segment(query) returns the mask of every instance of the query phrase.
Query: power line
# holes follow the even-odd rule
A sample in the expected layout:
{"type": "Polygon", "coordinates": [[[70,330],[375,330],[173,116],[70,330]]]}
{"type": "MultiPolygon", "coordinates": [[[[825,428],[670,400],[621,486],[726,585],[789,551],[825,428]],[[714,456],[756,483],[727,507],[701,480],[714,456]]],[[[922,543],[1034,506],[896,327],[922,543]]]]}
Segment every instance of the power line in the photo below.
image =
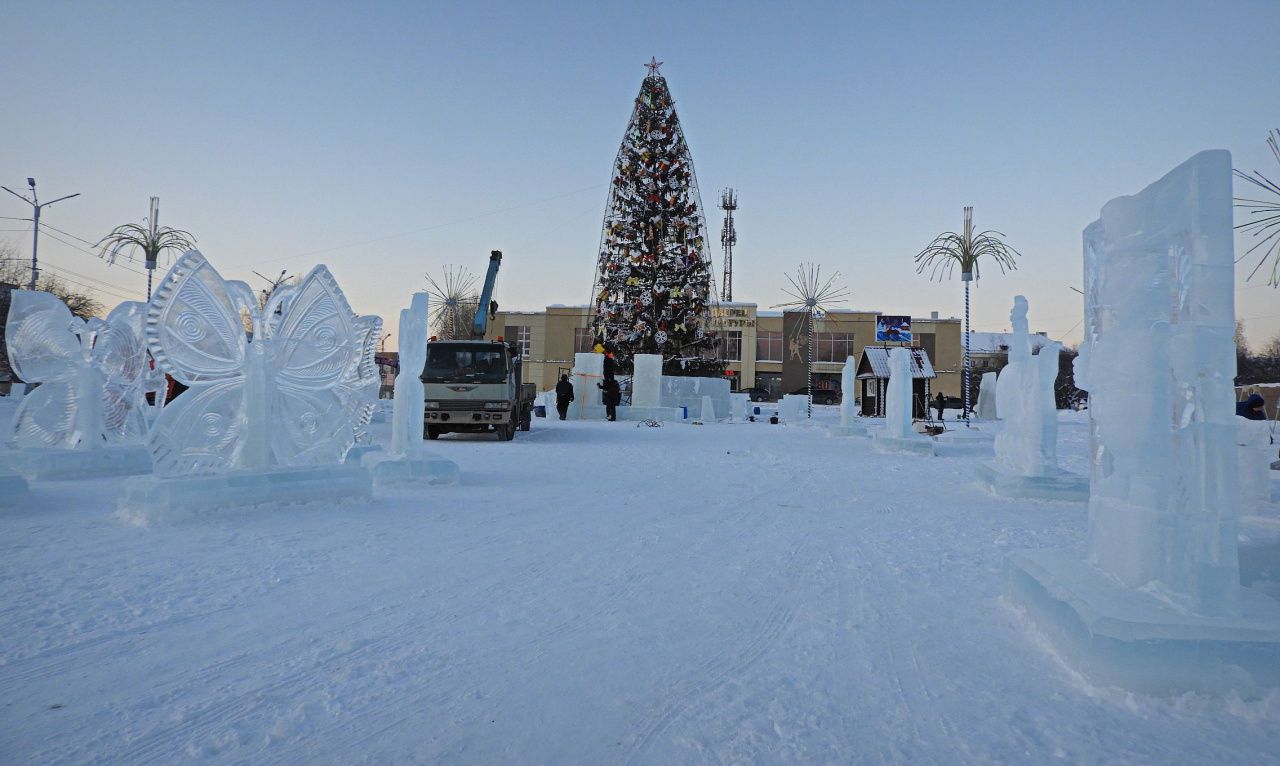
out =
{"type": "MultiPolygon", "coordinates": [[[[92,248],[98,244],[75,235],[42,222],[41,225],[44,229],[54,231],[88,245],[92,248]]],[[[91,250],[86,250],[73,244],[54,237],[64,244],[101,260],[100,256],[91,250]]],[[[146,273],[123,265],[118,265],[122,270],[129,271],[139,275],[144,275],[146,273]]],[[[51,237],[55,235],[50,234],[51,237]]]]}

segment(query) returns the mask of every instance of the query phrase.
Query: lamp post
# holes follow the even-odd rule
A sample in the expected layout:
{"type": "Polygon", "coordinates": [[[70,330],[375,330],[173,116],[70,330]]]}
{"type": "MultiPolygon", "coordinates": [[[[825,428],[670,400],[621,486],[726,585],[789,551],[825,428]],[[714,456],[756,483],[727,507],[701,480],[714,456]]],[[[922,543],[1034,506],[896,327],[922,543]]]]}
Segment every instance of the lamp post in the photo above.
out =
{"type": "Polygon", "coordinates": [[[27,181],[31,192],[31,197],[15,192],[7,187],[1,186],[4,190],[28,203],[33,209],[33,238],[31,274],[28,289],[34,291],[36,287],[38,271],[38,244],[39,224],[42,208],[73,197],[79,196],[79,193],[70,194],[44,203],[39,203],[36,191],[36,180],[32,177],[28,177],[27,181]]]}

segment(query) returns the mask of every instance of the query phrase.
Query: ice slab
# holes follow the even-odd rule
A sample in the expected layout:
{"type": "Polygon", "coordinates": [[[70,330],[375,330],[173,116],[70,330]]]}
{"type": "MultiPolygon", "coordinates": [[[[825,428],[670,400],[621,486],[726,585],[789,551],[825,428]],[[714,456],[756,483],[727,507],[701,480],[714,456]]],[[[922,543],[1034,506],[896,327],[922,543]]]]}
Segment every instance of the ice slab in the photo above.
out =
{"type": "Polygon", "coordinates": [[[374,453],[366,456],[362,463],[371,473],[375,487],[382,487],[401,484],[422,484],[437,485],[456,484],[460,478],[460,470],[456,462],[425,450],[411,450],[407,455],[399,456],[374,453]]]}
{"type": "Polygon", "coordinates": [[[0,507],[10,507],[18,504],[28,493],[28,486],[26,480],[18,474],[0,469],[0,507]]]}
{"type": "Polygon", "coordinates": [[[714,422],[717,418],[715,408],[713,402],[712,397],[704,395],[702,398],[700,420],[705,423],[714,422]]]}
{"type": "Polygon", "coordinates": [[[1013,553],[1006,559],[1006,595],[1050,641],[1061,658],[1095,684],[1116,686],[1152,694],[1173,694],[1189,691],[1220,693],[1234,691],[1254,697],[1266,689],[1280,687],[1280,602],[1245,587],[1234,586],[1240,609],[1235,615],[1208,616],[1185,612],[1145,590],[1125,588],[1070,550],[1038,550],[1013,553]]]}
{"type": "Polygon", "coordinates": [[[749,394],[737,393],[731,394],[731,419],[735,422],[743,422],[747,420],[748,415],[751,405],[749,394]]]}
{"type": "Polygon", "coordinates": [[[1026,476],[1004,472],[996,463],[984,462],[977,467],[978,482],[984,487],[998,496],[1010,498],[1041,499],[1085,502],[1089,497],[1089,482],[1086,477],[1060,470],[1056,473],[1038,476],[1026,476]]]}
{"type": "MultiPolygon", "coordinates": [[[[651,407],[617,406],[616,411],[616,419],[620,421],[629,421],[652,420],[671,422],[682,420],[682,412],[680,408],[664,407],[651,407]]],[[[582,419],[589,420],[606,420],[606,408],[602,405],[595,405],[584,408],[582,412],[582,419]]]]}
{"type": "Polygon", "coordinates": [[[368,470],[358,465],[335,464],[318,466],[235,471],[214,475],[201,475],[166,478],[154,476],[135,477],[126,482],[124,495],[117,502],[117,517],[128,523],[144,526],[152,523],[179,521],[215,511],[269,504],[292,504],[314,502],[339,502],[366,500],[372,497],[372,478],[368,470]]]}
{"type": "Polygon", "coordinates": [[[662,378],[662,389],[660,399],[660,406],[670,408],[687,407],[691,418],[698,416],[702,408],[702,396],[711,396],[716,419],[730,417],[730,385],[728,380],[720,378],[664,376],[662,378]]]}
{"type": "Polygon", "coordinates": [[[778,411],[782,420],[787,423],[794,423],[804,421],[808,415],[809,399],[807,395],[795,394],[787,394],[782,397],[778,404],[778,411]]]}
{"type": "Polygon", "coordinates": [[[661,405],[662,383],[662,356],[657,354],[636,354],[633,358],[633,371],[631,405],[639,407],[657,407],[661,405]]]}
{"type": "Polygon", "coordinates": [[[144,445],[108,445],[92,449],[29,449],[0,451],[0,468],[5,468],[30,480],[70,480],[108,476],[126,476],[152,473],[152,461],[150,452],[144,445]]]}
{"type": "Polygon", "coordinates": [[[1270,461],[1276,453],[1276,447],[1271,444],[1271,424],[1266,421],[1254,421],[1237,417],[1238,461],[1241,513],[1246,515],[1265,512],[1272,502],[1271,474],[1270,461]]]}
{"type": "Polygon", "coordinates": [[[842,397],[840,405],[840,426],[853,426],[856,415],[856,359],[852,356],[848,356],[842,368],[841,377],[841,385],[842,397]]]}
{"type": "Polygon", "coordinates": [[[569,408],[569,417],[575,419],[585,418],[584,411],[588,408],[602,405],[602,392],[598,385],[603,382],[604,364],[604,354],[587,352],[575,354],[575,361],[571,376],[574,392],[574,399],[569,408]]]}
{"type": "Polygon", "coordinates": [[[1280,600],[1280,518],[1246,516],[1241,518],[1239,526],[1239,559],[1241,584],[1259,590],[1280,600]]]}
{"type": "Polygon", "coordinates": [[[981,376],[979,392],[974,414],[977,419],[986,420],[998,420],[997,396],[996,392],[998,377],[997,372],[987,372],[981,376]]]}

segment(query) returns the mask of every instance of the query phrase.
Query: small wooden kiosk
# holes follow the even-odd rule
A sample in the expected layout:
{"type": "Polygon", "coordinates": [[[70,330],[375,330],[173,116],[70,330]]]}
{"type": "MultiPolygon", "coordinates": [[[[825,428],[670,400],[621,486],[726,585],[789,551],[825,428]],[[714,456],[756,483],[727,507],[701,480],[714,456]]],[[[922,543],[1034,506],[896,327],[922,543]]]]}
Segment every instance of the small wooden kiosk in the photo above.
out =
{"type": "Polygon", "coordinates": [[[860,414],[866,417],[885,417],[884,399],[890,377],[889,352],[894,348],[906,348],[911,354],[911,367],[913,382],[913,417],[924,418],[928,416],[928,403],[930,396],[930,382],[936,375],[926,351],[918,347],[886,346],[867,346],[863,350],[856,369],[856,378],[859,382],[860,414]]]}

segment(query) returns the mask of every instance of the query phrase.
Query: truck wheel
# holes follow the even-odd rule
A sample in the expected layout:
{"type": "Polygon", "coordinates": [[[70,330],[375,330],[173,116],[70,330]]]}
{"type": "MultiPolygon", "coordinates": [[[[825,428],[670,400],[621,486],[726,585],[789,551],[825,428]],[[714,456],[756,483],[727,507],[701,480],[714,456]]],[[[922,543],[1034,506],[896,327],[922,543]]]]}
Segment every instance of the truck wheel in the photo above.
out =
{"type": "Polygon", "coordinates": [[[520,426],[520,430],[527,432],[531,430],[531,418],[527,417],[521,421],[520,426]]]}
{"type": "Polygon", "coordinates": [[[500,427],[498,434],[499,440],[506,441],[510,441],[514,439],[516,431],[516,424],[513,422],[500,427]]]}
{"type": "Polygon", "coordinates": [[[439,438],[439,432],[431,426],[427,425],[424,430],[425,437],[430,440],[435,440],[439,438]]]}

